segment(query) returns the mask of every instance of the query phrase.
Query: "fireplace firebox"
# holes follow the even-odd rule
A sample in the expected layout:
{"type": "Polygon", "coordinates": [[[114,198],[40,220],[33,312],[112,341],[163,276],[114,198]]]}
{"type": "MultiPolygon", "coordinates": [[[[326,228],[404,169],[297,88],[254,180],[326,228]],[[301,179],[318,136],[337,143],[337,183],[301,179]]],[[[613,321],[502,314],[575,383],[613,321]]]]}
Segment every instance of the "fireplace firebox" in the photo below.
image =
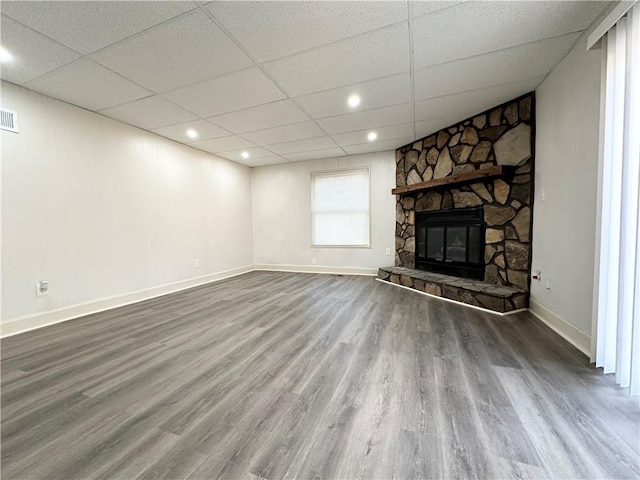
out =
{"type": "Polygon", "coordinates": [[[469,208],[423,212],[416,212],[416,235],[415,268],[428,271],[452,275],[467,278],[483,280],[484,274],[485,226],[482,206],[469,208]]]}

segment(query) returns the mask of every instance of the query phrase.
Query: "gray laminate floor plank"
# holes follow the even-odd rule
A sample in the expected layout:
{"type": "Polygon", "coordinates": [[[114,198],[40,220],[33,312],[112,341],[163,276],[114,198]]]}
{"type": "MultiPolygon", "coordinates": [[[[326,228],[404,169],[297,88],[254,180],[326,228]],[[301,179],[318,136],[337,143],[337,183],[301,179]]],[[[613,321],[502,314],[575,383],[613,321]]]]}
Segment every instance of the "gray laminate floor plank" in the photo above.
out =
{"type": "Polygon", "coordinates": [[[496,473],[493,453],[494,449],[483,429],[478,411],[475,407],[475,400],[465,382],[462,362],[459,357],[435,358],[436,388],[438,395],[440,437],[443,444],[444,470],[446,478],[496,478],[496,473]]]}
{"type": "Polygon", "coordinates": [[[474,400],[475,408],[478,414],[483,431],[492,447],[492,453],[511,461],[536,466],[540,464],[538,455],[526,431],[520,421],[507,394],[504,390],[493,368],[493,364],[489,350],[478,332],[483,327],[473,322],[475,311],[468,309],[466,317],[453,323],[457,331],[457,335],[462,361],[464,380],[474,400]]]}
{"type": "Polygon", "coordinates": [[[1,423],[2,479],[182,479],[247,478],[252,480],[291,478],[639,478],[640,410],[637,397],[631,397],[589,364],[587,358],[528,313],[500,317],[433,299],[365,277],[274,272],[254,272],[4,339],[0,342],[2,360],[1,423]]]}

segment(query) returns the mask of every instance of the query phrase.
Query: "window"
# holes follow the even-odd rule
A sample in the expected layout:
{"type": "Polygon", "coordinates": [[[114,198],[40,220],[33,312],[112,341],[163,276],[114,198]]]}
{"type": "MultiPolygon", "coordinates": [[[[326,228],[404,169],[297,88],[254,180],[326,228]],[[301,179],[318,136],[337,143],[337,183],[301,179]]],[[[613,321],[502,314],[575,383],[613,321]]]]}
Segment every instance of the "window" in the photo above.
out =
{"type": "Polygon", "coordinates": [[[369,247],[369,168],[360,168],[352,170],[320,173],[311,174],[312,224],[312,246],[336,246],[369,247]]]}

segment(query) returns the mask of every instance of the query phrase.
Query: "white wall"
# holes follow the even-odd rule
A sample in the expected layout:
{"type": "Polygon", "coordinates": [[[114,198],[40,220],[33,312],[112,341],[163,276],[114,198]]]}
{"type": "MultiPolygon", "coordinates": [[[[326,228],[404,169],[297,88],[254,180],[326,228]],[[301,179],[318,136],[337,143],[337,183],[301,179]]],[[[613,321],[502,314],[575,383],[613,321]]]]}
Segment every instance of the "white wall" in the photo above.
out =
{"type": "Polygon", "coordinates": [[[251,180],[250,169],[101,116],[3,82],[2,87],[2,106],[19,112],[20,134],[2,131],[2,321],[4,325],[19,318],[173,283],[253,265],[251,218],[251,180]],[[36,298],[35,285],[38,280],[50,281],[50,295],[36,298]],[[194,259],[200,259],[200,268],[194,268],[194,259]]]}
{"type": "Polygon", "coordinates": [[[314,257],[318,266],[345,267],[355,272],[363,268],[375,272],[378,267],[394,265],[394,257],[385,255],[385,249],[389,248],[394,255],[395,216],[395,197],[390,193],[395,184],[395,152],[390,152],[375,153],[262,167],[252,169],[253,196],[254,258],[256,264],[310,266],[314,257]],[[325,171],[362,166],[370,166],[371,222],[371,248],[347,248],[311,247],[311,197],[310,172],[325,171]]]}
{"type": "Polygon", "coordinates": [[[532,310],[550,322],[552,326],[571,339],[586,353],[590,350],[591,320],[594,262],[599,126],[601,50],[586,51],[586,37],[583,37],[536,91],[537,103],[536,162],[532,268],[542,271],[542,282],[532,282],[532,310]],[[544,284],[551,278],[551,289],[547,290],[544,284]]]}

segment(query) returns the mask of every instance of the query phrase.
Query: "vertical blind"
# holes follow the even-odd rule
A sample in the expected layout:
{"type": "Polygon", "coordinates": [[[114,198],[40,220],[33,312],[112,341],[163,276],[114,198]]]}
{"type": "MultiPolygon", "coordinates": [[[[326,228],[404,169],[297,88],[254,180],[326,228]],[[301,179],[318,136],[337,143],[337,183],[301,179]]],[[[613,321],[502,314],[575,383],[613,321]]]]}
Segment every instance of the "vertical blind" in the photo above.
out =
{"type": "Polygon", "coordinates": [[[311,175],[312,191],[312,245],[317,246],[356,246],[365,247],[369,246],[369,170],[364,168],[354,170],[324,173],[315,173],[311,175]]]}
{"type": "Polygon", "coordinates": [[[604,134],[602,150],[600,257],[597,291],[596,366],[603,367],[604,373],[615,373],[616,381],[621,387],[629,387],[631,394],[640,394],[640,138],[640,4],[636,4],[606,35],[606,59],[604,111],[604,134]]]}

